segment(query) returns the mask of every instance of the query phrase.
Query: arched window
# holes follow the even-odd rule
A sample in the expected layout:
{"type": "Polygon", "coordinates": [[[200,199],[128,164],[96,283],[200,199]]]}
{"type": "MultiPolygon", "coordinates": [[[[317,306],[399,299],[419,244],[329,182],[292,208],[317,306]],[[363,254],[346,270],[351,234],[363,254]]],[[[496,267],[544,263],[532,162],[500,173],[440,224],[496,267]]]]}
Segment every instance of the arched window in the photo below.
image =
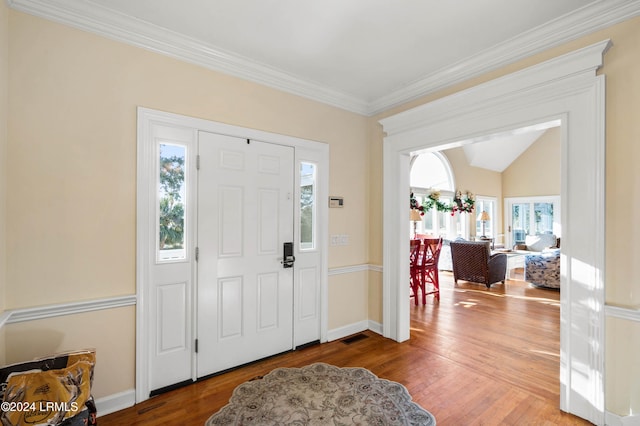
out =
{"type": "MultiPolygon", "coordinates": [[[[411,158],[410,179],[410,185],[415,197],[420,205],[434,191],[440,192],[440,201],[447,204],[451,204],[455,190],[455,185],[453,173],[451,166],[445,155],[438,152],[430,152],[417,155],[411,158]]],[[[435,208],[425,213],[420,222],[416,222],[415,233],[439,236],[449,239],[459,237],[469,238],[469,224],[465,214],[458,214],[452,215],[446,212],[439,212],[435,208]]],[[[412,233],[414,228],[412,223],[412,233]]]]}
{"type": "Polygon", "coordinates": [[[412,161],[410,175],[410,186],[413,188],[432,189],[442,191],[454,191],[454,187],[453,176],[450,164],[444,155],[440,153],[431,152],[413,156],[412,161]]]}

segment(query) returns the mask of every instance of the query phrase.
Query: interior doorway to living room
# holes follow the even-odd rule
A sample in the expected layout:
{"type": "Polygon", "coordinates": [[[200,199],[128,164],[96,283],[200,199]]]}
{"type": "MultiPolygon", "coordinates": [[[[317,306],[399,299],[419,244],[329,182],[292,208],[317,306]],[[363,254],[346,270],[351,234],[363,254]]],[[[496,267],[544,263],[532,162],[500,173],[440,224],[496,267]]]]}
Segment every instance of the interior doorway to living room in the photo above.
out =
{"type": "Polygon", "coordinates": [[[485,238],[491,240],[493,248],[512,249],[517,244],[525,244],[525,237],[546,234],[562,237],[560,192],[561,186],[561,130],[559,120],[554,120],[517,129],[458,142],[460,146],[437,151],[425,150],[412,153],[410,161],[409,187],[420,209],[421,219],[412,221],[411,228],[413,234],[439,236],[446,240],[485,238]],[[466,194],[472,194],[475,205],[473,213],[447,212],[457,191],[466,194]]]}
{"type": "Polygon", "coordinates": [[[438,150],[460,146],[457,142],[552,120],[561,120],[562,150],[562,188],[563,212],[561,220],[563,231],[561,280],[563,287],[560,297],[561,308],[560,408],[597,424],[603,423],[605,415],[604,391],[605,321],[605,232],[604,228],[605,194],[604,168],[605,76],[597,73],[603,62],[603,56],[610,45],[609,39],[539,64],[380,120],[385,133],[383,145],[383,219],[384,223],[383,268],[383,334],[400,342],[409,339],[409,305],[400,302],[409,298],[409,289],[401,284],[409,281],[405,255],[408,251],[407,219],[409,210],[406,200],[409,190],[409,160],[411,154],[424,149],[438,150]]]}

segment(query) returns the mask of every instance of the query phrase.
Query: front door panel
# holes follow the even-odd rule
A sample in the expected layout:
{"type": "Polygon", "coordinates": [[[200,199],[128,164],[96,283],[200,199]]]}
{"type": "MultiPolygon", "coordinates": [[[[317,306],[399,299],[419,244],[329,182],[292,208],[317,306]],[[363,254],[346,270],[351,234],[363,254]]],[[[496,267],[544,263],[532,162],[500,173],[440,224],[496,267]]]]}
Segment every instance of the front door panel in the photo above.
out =
{"type": "Polygon", "coordinates": [[[281,262],[283,242],[293,241],[294,187],[294,149],[289,147],[204,132],[199,133],[199,145],[200,167],[198,173],[198,238],[199,259],[197,264],[198,278],[198,377],[204,376],[291,349],[293,345],[293,268],[284,268],[281,262]]]}

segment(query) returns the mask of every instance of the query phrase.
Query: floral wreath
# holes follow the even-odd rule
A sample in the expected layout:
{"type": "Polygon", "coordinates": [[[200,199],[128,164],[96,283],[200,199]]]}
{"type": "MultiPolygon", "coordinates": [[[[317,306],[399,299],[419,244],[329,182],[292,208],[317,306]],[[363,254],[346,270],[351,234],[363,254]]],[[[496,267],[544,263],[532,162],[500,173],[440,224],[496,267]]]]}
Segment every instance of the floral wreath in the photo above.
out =
{"type": "Polygon", "coordinates": [[[463,195],[460,191],[456,191],[453,200],[451,204],[446,204],[440,201],[440,191],[432,191],[425,199],[422,205],[418,205],[417,199],[415,198],[413,193],[410,194],[410,208],[419,211],[421,216],[424,216],[425,212],[432,210],[435,207],[437,211],[444,212],[450,212],[452,216],[457,212],[462,213],[472,213],[474,209],[475,201],[473,194],[467,190],[463,195]]]}

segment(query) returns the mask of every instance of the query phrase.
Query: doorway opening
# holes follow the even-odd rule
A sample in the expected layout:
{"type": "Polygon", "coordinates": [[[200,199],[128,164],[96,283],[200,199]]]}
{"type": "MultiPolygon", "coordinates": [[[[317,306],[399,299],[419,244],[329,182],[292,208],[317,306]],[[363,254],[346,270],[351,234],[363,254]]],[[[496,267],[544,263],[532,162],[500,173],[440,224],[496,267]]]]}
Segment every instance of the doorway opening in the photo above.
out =
{"type": "Polygon", "coordinates": [[[609,39],[577,51],[384,119],[380,121],[386,134],[383,147],[384,181],[384,210],[383,331],[385,336],[401,341],[409,339],[409,288],[400,284],[410,281],[405,267],[409,246],[406,224],[409,208],[406,198],[409,191],[409,161],[411,153],[427,148],[434,150],[458,146],[462,140],[472,141],[493,134],[537,123],[560,120],[562,131],[562,146],[561,195],[563,202],[561,224],[567,244],[562,244],[561,281],[561,387],[560,408],[597,424],[604,423],[604,224],[605,200],[604,169],[605,77],[595,73],[603,65],[603,56],[610,44],[609,39]]]}

